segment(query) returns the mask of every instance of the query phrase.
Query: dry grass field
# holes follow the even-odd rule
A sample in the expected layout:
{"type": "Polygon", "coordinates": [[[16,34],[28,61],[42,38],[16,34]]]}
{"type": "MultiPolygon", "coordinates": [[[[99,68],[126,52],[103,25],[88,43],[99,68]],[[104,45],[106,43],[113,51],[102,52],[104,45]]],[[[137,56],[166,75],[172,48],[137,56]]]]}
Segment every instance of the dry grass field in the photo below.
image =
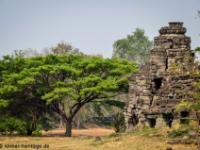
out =
{"type": "Polygon", "coordinates": [[[0,149],[5,150],[33,150],[37,148],[33,148],[29,147],[30,148],[16,147],[20,145],[30,146],[30,144],[35,144],[38,148],[39,150],[166,150],[167,147],[172,147],[173,150],[195,150],[197,149],[195,145],[168,145],[166,141],[167,139],[163,136],[161,137],[156,135],[148,136],[136,133],[120,135],[115,135],[113,130],[109,129],[97,128],[91,128],[93,129],[73,130],[73,137],[69,138],[63,136],[64,130],[55,130],[45,133],[44,133],[42,137],[0,137],[0,149]],[[5,148],[5,146],[10,146],[10,148],[5,148]],[[46,143],[46,149],[44,147],[46,143]]]}

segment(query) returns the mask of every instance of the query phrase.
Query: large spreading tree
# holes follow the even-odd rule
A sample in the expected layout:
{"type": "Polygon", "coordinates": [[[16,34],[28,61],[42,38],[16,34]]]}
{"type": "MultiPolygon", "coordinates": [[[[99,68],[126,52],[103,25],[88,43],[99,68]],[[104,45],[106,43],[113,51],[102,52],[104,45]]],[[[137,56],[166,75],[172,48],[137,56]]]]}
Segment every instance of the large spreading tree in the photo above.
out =
{"type": "MultiPolygon", "coordinates": [[[[28,108],[23,110],[25,114],[30,114],[30,111],[36,112],[35,119],[39,118],[40,115],[46,112],[44,108],[43,102],[46,102],[48,108],[57,113],[65,120],[66,126],[66,136],[71,136],[72,122],[76,114],[82,107],[91,102],[107,100],[109,98],[116,96],[119,91],[127,88],[128,76],[137,70],[137,68],[134,64],[124,60],[112,59],[105,59],[101,57],[89,56],[81,54],[64,54],[60,55],[48,55],[43,57],[25,58],[18,58],[7,61],[3,60],[2,62],[14,64],[14,69],[8,66],[9,72],[5,66],[1,74],[1,82],[0,105],[6,107],[15,106],[15,104],[25,103],[24,108],[28,108]],[[17,61],[20,65],[15,65],[17,61]]],[[[13,109],[19,109],[23,106],[17,105],[17,108],[10,107],[13,109]]]]}

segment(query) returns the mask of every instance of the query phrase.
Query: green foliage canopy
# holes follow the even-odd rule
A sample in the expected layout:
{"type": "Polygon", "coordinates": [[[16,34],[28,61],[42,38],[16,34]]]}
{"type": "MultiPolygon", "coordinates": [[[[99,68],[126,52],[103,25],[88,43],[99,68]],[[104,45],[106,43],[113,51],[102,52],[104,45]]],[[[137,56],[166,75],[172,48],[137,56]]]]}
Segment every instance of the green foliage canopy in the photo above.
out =
{"type": "Polygon", "coordinates": [[[149,39],[145,34],[144,30],[137,28],[133,33],[129,35],[125,38],[120,39],[114,42],[113,47],[113,57],[116,58],[122,58],[137,62],[139,64],[143,64],[148,61],[149,51],[152,45],[152,43],[149,39]]]}
{"type": "MultiPolygon", "coordinates": [[[[119,90],[126,90],[129,75],[137,70],[137,66],[134,64],[124,60],[112,59],[105,59],[101,57],[89,56],[81,54],[64,54],[60,55],[49,55],[42,57],[25,58],[21,57],[15,57],[17,58],[6,56],[0,63],[1,70],[0,95],[0,104],[5,107],[8,102],[10,109],[20,108],[17,112],[21,112],[22,116],[28,120],[34,120],[44,113],[46,108],[49,107],[61,116],[71,125],[72,120],[81,107],[92,101],[105,99],[116,95],[119,90]],[[46,102],[48,106],[43,105],[46,102]],[[22,113],[26,111],[25,115],[22,113]]],[[[71,130],[70,128],[68,125],[68,130],[71,130]]],[[[69,136],[71,135],[70,131],[69,136]]]]}

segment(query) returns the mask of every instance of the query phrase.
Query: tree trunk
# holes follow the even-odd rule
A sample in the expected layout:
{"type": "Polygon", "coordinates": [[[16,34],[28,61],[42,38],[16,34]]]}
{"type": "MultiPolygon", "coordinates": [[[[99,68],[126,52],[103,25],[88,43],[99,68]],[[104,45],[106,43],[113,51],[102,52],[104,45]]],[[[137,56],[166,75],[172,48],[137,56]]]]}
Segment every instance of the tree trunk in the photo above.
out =
{"type": "Polygon", "coordinates": [[[27,135],[30,136],[31,136],[33,131],[31,129],[27,129],[27,135]]]}
{"type": "Polygon", "coordinates": [[[80,120],[78,118],[77,123],[77,129],[80,129],[80,120]]]}
{"type": "Polygon", "coordinates": [[[72,119],[67,119],[66,122],[66,130],[65,134],[67,137],[71,137],[72,133],[72,119]]]}
{"type": "Polygon", "coordinates": [[[60,116],[59,120],[60,124],[59,122],[59,128],[64,128],[64,125],[62,116],[60,116]]]}

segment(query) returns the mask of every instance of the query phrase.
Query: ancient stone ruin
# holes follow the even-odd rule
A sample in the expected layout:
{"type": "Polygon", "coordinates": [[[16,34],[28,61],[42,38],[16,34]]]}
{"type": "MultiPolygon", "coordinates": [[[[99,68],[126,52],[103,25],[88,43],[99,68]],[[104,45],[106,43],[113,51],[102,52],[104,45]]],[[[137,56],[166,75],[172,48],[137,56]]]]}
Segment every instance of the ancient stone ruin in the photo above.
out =
{"type": "Polygon", "coordinates": [[[142,126],[147,125],[151,127],[169,126],[170,127],[176,122],[185,123],[187,117],[191,116],[192,114],[185,110],[178,112],[176,110],[177,104],[179,104],[181,100],[187,99],[192,101],[193,100],[191,95],[194,87],[193,84],[195,79],[190,76],[194,68],[194,60],[195,56],[194,52],[190,48],[191,39],[185,35],[187,29],[184,27],[182,22],[170,22],[169,26],[163,27],[159,30],[160,35],[154,39],[154,48],[150,52],[150,59],[149,63],[141,67],[138,73],[134,74],[130,79],[129,84],[129,101],[125,119],[126,119],[126,123],[127,129],[131,129],[137,125],[142,126]]]}

